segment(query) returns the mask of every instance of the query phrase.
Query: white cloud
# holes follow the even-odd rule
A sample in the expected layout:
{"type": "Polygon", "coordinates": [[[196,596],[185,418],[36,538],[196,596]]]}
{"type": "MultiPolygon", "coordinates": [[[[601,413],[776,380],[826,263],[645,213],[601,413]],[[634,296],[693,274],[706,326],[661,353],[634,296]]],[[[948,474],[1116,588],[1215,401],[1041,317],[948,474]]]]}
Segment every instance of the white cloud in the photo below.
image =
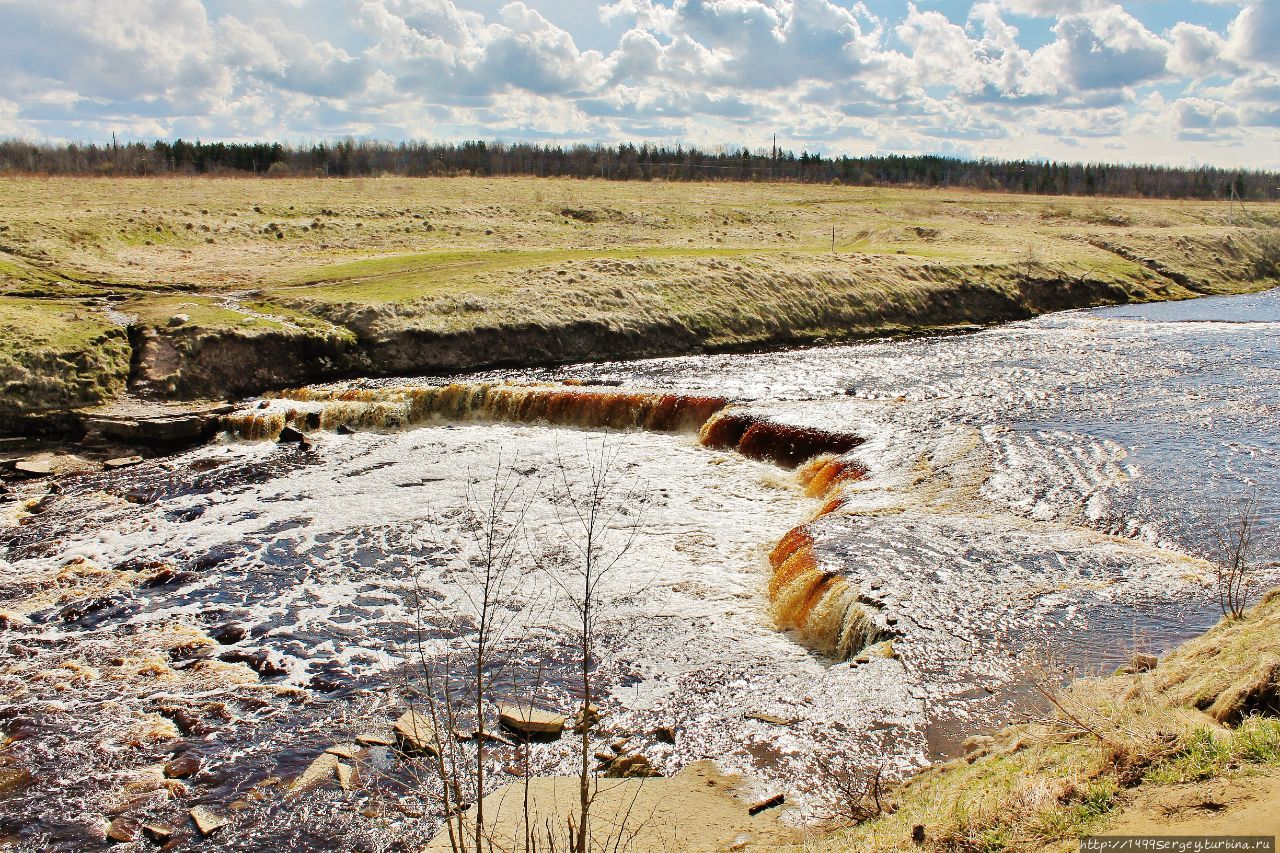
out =
{"type": "Polygon", "coordinates": [[[911,4],[884,20],[853,0],[616,0],[585,8],[579,21],[555,16],[569,4],[514,0],[485,15],[453,0],[0,0],[0,133],[100,139],[114,130],[131,135],[306,139],[350,135],[619,140],[635,136],[701,144],[764,144],[775,129],[787,145],[855,152],[894,149],[1015,156],[1155,156],[1213,158],[1210,135],[1229,133],[1242,157],[1276,146],[1280,113],[1280,0],[1244,0],[1234,21],[1222,30],[1180,21],[1157,34],[1142,23],[1143,7],[1104,0],[972,0],[963,20],[911,4]]]}

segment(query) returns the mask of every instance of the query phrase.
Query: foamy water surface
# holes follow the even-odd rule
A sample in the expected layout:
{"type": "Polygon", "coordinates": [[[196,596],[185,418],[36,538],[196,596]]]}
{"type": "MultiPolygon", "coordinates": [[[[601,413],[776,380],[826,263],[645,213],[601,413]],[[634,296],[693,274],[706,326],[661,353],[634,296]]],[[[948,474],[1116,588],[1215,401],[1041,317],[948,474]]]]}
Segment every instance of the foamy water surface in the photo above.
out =
{"type": "MultiPolygon", "coordinates": [[[[405,794],[412,780],[395,756],[374,752],[373,791],[320,793],[303,806],[275,795],[247,796],[265,777],[295,775],[324,747],[385,723],[401,709],[415,678],[414,655],[443,656],[469,630],[466,561],[474,557],[474,505],[496,470],[514,471],[529,549],[510,593],[512,660],[548,707],[572,705],[566,606],[556,580],[556,547],[572,534],[570,492],[583,488],[591,460],[610,453],[618,482],[637,497],[612,526],[619,543],[638,533],[607,585],[598,674],[609,733],[627,735],[667,773],[705,756],[757,777],[761,789],[786,789],[814,815],[825,790],[809,759],[815,750],[902,772],[1017,711],[1030,650],[1046,649],[1082,668],[1116,664],[1136,644],[1162,651],[1215,619],[1199,555],[1223,506],[1245,492],[1256,493],[1269,526],[1279,511],[1280,293],[1255,296],[1067,313],[972,334],[794,350],[486,374],[472,379],[576,380],[730,398],[775,420],[860,434],[868,441],[851,454],[869,473],[844,489],[844,506],[810,524],[819,564],[855,582],[862,601],[899,635],[862,663],[824,659],[772,625],[767,594],[769,548],[818,509],[787,469],[700,446],[692,435],[468,422],[344,435],[317,433],[313,448],[229,440],[122,472],[78,478],[30,524],[6,528],[0,588],[9,598],[76,556],[106,568],[165,561],[188,574],[175,583],[119,590],[86,616],[69,621],[58,607],[32,613],[33,625],[0,633],[9,660],[0,725],[21,737],[6,752],[44,783],[0,802],[0,828],[33,849],[80,849],[100,842],[102,816],[129,772],[174,754],[172,742],[129,746],[120,729],[165,702],[220,703],[225,710],[178,745],[205,758],[186,800],[158,799],[147,814],[175,818],[197,801],[225,809],[239,799],[234,830],[214,838],[225,848],[270,849],[405,843],[431,835],[431,808],[362,813],[356,805],[405,794]],[[271,661],[263,684],[118,686],[106,673],[132,639],[175,624],[242,627],[245,635],[216,649],[271,661]],[[43,677],[71,664],[93,668],[101,677],[43,677]],[[675,746],[651,737],[657,725],[680,730],[675,746]]],[[[534,772],[572,772],[572,751],[563,743],[537,746],[534,772]]]]}

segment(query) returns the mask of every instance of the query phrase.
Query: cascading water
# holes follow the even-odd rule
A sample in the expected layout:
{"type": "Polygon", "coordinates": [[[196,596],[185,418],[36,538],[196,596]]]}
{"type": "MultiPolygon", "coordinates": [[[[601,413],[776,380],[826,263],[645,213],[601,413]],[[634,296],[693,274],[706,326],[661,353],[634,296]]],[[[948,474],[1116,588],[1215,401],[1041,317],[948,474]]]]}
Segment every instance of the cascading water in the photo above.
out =
{"type": "MultiPolygon", "coordinates": [[[[420,635],[430,656],[467,631],[452,578],[467,553],[466,491],[504,459],[529,490],[531,535],[556,539],[556,481],[575,480],[585,447],[607,440],[627,477],[651,495],[635,550],[610,592],[615,617],[601,639],[598,672],[610,736],[629,736],[666,773],[707,754],[812,804],[825,790],[808,757],[817,749],[899,772],[1006,717],[1026,649],[1044,644],[1081,665],[1110,664],[1136,639],[1157,651],[1211,621],[1202,563],[1188,556],[1207,543],[1214,496],[1257,487],[1266,524],[1276,522],[1280,448],[1269,425],[1280,411],[1277,353],[1278,295],[1065,314],[969,335],[750,355],[696,357],[462,378],[447,386],[387,380],[292,392],[230,417],[226,426],[241,438],[268,439],[289,423],[309,433],[313,449],[234,439],[120,472],[80,477],[7,528],[0,577],[3,652],[0,769],[31,776],[0,798],[0,831],[28,849],[82,849],[101,842],[104,818],[123,812],[173,820],[200,803],[233,815],[231,830],[203,843],[232,848],[357,847],[430,836],[430,803],[396,756],[370,749],[366,787],[290,798],[272,781],[297,775],[327,746],[386,725],[398,713],[412,668],[406,642],[420,635]],[[199,756],[202,770],[178,785],[153,784],[149,769],[179,753],[199,756]],[[674,746],[649,734],[660,725],[679,729],[674,746]],[[550,384],[566,376],[599,386],[550,384]]],[[[529,630],[519,660],[546,671],[540,702],[564,709],[572,703],[567,650],[552,607],[529,630]]],[[[534,773],[570,770],[572,750],[553,742],[534,749],[534,773]]],[[[551,581],[533,571],[519,594],[537,600],[551,581]]],[[[510,757],[495,746],[497,782],[510,757]]]]}

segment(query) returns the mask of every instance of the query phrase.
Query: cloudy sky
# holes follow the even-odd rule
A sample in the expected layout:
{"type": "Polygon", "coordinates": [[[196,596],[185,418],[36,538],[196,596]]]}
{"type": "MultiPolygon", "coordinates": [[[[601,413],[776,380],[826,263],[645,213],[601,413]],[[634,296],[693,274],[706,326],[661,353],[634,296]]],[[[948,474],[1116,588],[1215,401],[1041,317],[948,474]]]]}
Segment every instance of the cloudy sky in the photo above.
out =
{"type": "Polygon", "coordinates": [[[773,132],[786,147],[831,153],[903,152],[1280,167],[1280,0],[1148,0],[1119,4],[1103,0],[920,0],[915,4],[873,0],[381,0],[0,0],[0,136],[70,140],[133,138],[269,139],[304,143],[337,137],[655,142],[768,147],[773,132]]]}

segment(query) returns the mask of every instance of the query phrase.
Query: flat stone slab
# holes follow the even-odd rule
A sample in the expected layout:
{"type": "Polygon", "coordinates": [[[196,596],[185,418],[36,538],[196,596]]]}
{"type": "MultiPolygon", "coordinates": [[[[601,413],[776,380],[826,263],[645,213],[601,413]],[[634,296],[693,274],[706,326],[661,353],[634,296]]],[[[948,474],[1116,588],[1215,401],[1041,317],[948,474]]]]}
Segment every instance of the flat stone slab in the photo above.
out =
{"type": "Polygon", "coordinates": [[[393,728],[400,741],[409,751],[426,752],[434,755],[437,751],[435,744],[435,731],[430,719],[416,711],[408,710],[395,721],[393,728]]]}
{"type": "Polygon", "coordinates": [[[291,783],[288,791],[289,795],[299,794],[335,778],[336,769],[340,765],[338,756],[325,752],[313,761],[302,774],[291,783]]]}
{"type": "Polygon", "coordinates": [[[104,469],[112,470],[124,468],[139,464],[143,461],[143,457],[136,455],[121,457],[107,460],[103,463],[104,469]]]}
{"type": "Polygon", "coordinates": [[[363,751],[359,746],[353,743],[341,743],[328,748],[325,752],[343,759],[355,761],[363,751]]]}
{"type": "Polygon", "coordinates": [[[528,735],[561,735],[566,722],[566,716],[554,712],[536,708],[531,705],[524,704],[520,705],[499,705],[499,723],[512,731],[528,735]]]}
{"type": "Polygon", "coordinates": [[[189,814],[201,834],[207,836],[212,834],[230,823],[228,818],[215,812],[205,806],[198,806],[190,810],[189,814]]]}

